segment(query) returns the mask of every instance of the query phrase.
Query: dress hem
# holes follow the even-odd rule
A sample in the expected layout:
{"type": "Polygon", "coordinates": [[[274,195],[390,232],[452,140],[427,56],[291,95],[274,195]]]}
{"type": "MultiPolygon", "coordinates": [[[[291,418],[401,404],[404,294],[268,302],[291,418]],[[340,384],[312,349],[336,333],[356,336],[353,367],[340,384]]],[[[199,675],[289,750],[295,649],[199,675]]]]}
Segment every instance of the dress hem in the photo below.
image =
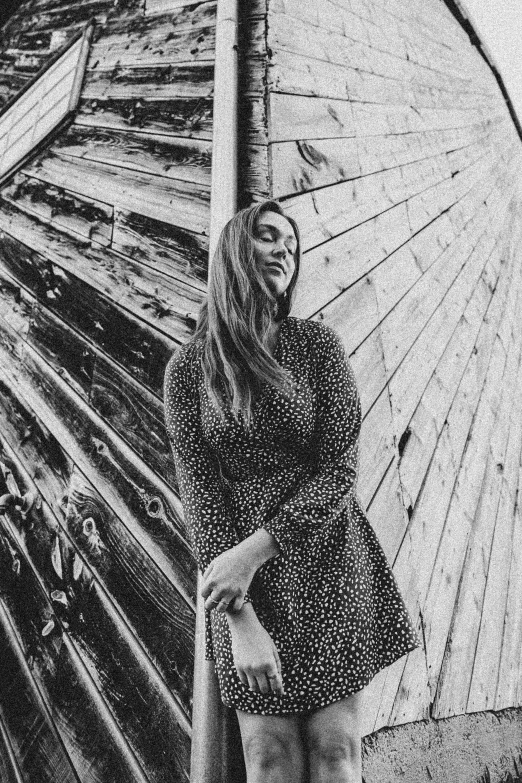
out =
{"type": "Polygon", "coordinates": [[[374,678],[378,673],[414,650],[419,648],[420,644],[414,644],[398,655],[394,656],[391,660],[384,661],[373,669],[371,675],[365,679],[362,685],[356,689],[346,689],[321,698],[316,702],[307,707],[297,710],[290,707],[286,708],[280,708],[276,703],[263,709],[244,709],[227,702],[221,697],[222,704],[229,709],[238,710],[249,714],[272,715],[302,715],[327,706],[349,696],[359,692],[365,688],[374,678]]]}

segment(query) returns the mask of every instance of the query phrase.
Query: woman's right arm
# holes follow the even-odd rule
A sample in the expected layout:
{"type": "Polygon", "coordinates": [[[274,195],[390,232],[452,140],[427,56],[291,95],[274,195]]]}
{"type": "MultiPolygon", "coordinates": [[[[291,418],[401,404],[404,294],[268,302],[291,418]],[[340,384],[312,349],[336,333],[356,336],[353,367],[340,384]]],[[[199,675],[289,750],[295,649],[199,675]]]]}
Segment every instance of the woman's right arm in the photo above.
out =
{"type": "Polygon", "coordinates": [[[264,694],[273,693],[280,696],[284,695],[280,658],[274,642],[257,617],[251,603],[245,603],[239,612],[234,613],[226,612],[231,634],[233,659],[240,680],[254,692],[259,691],[264,694]]]}
{"type": "Polygon", "coordinates": [[[203,435],[199,404],[199,396],[193,373],[191,359],[187,352],[192,349],[190,344],[181,348],[169,359],[164,376],[164,413],[166,427],[173,455],[180,496],[197,563],[202,573],[206,570],[214,558],[238,544],[238,538],[224,500],[221,476],[216,458],[212,455],[203,435]]]}

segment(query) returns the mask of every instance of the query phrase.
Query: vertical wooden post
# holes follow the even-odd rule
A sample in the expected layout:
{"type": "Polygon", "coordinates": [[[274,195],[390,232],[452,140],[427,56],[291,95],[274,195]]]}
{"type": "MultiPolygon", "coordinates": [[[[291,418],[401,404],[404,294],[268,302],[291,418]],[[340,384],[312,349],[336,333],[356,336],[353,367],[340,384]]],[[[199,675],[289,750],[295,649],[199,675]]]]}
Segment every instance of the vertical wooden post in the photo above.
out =
{"type": "MultiPolygon", "coordinates": [[[[238,0],[218,0],[217,8],[213,117],[213,132],[209,253],[209,269],[220,231],[237,210],[237,122],[238,78],[237,38],[238,24],[238,0]]],[[[202,580],[199,575],[197,605],[191,760],[191,783],[240,783],[243,777],[242,757],[236,715],[222,704],[213,662],[204,659],[205,644],[203,599],[200,594],[202,580]]]]}

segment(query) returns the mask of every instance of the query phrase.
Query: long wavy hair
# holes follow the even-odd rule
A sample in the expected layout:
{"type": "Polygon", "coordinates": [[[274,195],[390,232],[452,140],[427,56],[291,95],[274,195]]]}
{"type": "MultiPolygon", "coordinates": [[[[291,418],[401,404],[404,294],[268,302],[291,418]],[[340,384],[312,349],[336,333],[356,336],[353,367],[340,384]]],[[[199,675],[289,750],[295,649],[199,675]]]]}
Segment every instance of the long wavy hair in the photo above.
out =
{"type": "Polygon", "coordinates": [[[221,417],[225,419],[225,410],[230,411],[235,419],[249,428],[252,423],[253,405],[264,384],[269,384],[289,395],[294,386],[291,374],[279,365],[268,350],[270,327],[274,320],[280,321],[289,315],[300,266],[300,241],[298,228],[294,220],[285,214],[277,201],[265,201],[241,210],[227,223],[221,232],[209,271],[207,296],[200,310],[193,339],[204,338],[202,366],[207,393],[221,417]],[[297,240],[294,274],[284,294],[278,297],[270,291],[255,260],[254,235],[259,217],[266,212],[274,212],[284,217],[293,228],[297,240]]]}

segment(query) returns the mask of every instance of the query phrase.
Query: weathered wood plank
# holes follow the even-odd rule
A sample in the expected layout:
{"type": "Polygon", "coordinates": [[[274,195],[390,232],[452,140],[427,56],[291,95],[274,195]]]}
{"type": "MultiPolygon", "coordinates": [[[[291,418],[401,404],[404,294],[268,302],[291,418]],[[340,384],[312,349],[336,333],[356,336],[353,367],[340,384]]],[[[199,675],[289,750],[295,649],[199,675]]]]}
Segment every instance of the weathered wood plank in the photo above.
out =
{"type": "Polygon", "coordinates": [[[149,134],[106,130],[73,125],[53,143],[53,150],[63,156],[69,156],[117,166],[130,170],[159,176],[169,179],[177,179],[208,186],[210,185],[210,170],[211,148],[210,142],[183,138],[170,138],[149,134]]]}
{"type": "MultiPolygon", "coordinates": [[[[24,780],[45,783],[78,783],[78,779],[36,686],[3,602],[0,596],[0,643],[2,650],[2,663],[3,673],[0,679],[0,694],[2,721],[8,732],[17,770],[24,780]]],[[[19,568],[21,562],[17,559],[13,559],[14,568],[19,568]]],[[[2,547],[9,547],[9,543],[5,540],[2,547]]],[[[11,778],[17,780],[16,772],[11,778]]],[[[12,557],[18,558],[13,550],[12,557]]]]}
{"type": "MultiPolygon", "coordinates": [[[[466,520],[459,521],[466,535],[454,535],[451,540],[452,556],[444,565],[443,570],[452,576],[452,581],[458,584],[458,592],[438,590],[436,608],[428,602],[432,613],[437,612],[437,620],[426,628],[432,679],[437,670],[438,677],[434,708],[437,718],[473,711],[470,687],[476,657],[481,651],[478,647],[481,615],[483,610],[486,581],[491,562],[495,526],[498,516],[502,477],[496,465],[505,463],[508,441],[510,416],[514,399],[514,382],[518,376],[520,360],[520,346],[514,343],[506,329],[504,333],[507,353],[504,370],[500,376],[488,377],[487,385],[482,394],[494,408],[489,427],[490,414],[484,414],[484,418],[476,417],[470,436],[485,441],[486,453],[480,448],[481,463],[486,465],[480,488],[477,507],[472,517],[472,525],[466,520]],[[441,642],[430,644],[433,630],[442,632],[442,638],[447,641],[442,657],[441,642]],[[451,624],[446,625],[449,613],[451,624]]],[[[468,513],[474,511],[473,494],[468,493],[468,513]]],[[[507,520],[501,519],[498,526],[507,524],[507,520]]],[[[492,650],[482,651],[491,657],[492,650]]]]}
{"type": "Polygon", "coordinates": [[[141,39],[157,36],[166,36],[170,33],[210,26],[215,23],[217,5],[216,0],[206,0],[189,3],[184,6],[170,8],[152,18],[144,14],[143,0],[138,0],[133,16],[123,15],[118,10],[112,14],[103,28],[99,28],[93,42],[102,46],[123,46],[128,42],[137,42],[141,39]],[[170,29],[166,27],[170,22],[170,29]]]}
{"type": "Polygon", "coordinates": [[[61,231],[106,245],[110,245],[112,234],[113,206],[98,200],[90,199],[69,192],[63,188],[48,184],[40,180],[17,173],[7,186],[2,189],[1,197],[18,208],[57,228],[61,231]]]}
{"type": "MultiPolygon", "coordinates": [[[[401,542],[408,523],[407,507],[404,501],[397,468],[397,456],[393,457],[381,478],[378,489],[366,511],[368,517],[389,563],[392,563],[401,542]]],[[[391,416],[391,407],[388,399],[388,416],[390,427],[393,432],[393,424],[391,416]]],[[[388,397],[384,390],[381,397],[388,397]]],[[[383,421],[381,425],[383,432],[385,425],[383,421]]],[[[390,441],[390,452],[394,444],[390,441]]],[[[371,411],[366,418],[370,419],[371,411]]],[[[368,458],[364,459],[369,462],[368,458]]]]}
{"type": "MultiPolygon", "coordinates": [[[[80,278],[107,299],[116,302],[138,318],[180,341],[186,339],[190,334],[202,300],[201,290],[172,279],[101,246],[89,245],[57,232],[51,228],[15,210],[4,201],[4,207],[0,216],[0,230],[4,231],[4,243],[6,234],[41,255],[45,262],[54,264],[53,292],[56,297],[60,296],[60,283],[61,271],[80,278]]],[[[11,252],[9,261],[14,265],[18,262],[11,252]]],[[[50,290],[50,280],[44,290],[50,290]]],[[[48,300],[54,301],[52,296],[46,296],[48,300]]]]}
{"type": "Polygon", "coordinates": [[[23,783],[22,775],[15,758],[11,743],[0,714],[0,779],[6,783],[23,783]]]}
{"type": "Polygon", "coordinates": [[[41,33],[47,31],[66,31],[68,36],[74,35],[79,29],[93,18],[101,25],[105,24],[113,4],[105,0],[87,0],[80,5],[73,3],[65,4],[61,7],[49,8],[45,6],[38,9],[30,6],[20,19],[16,27],[19,32],[24,32],[28,30],[37,30],[41,33]]]}
{"type": "Polygon", "coordinates": [[[205,292],[208,272],[208,237],[191,233],[171,224],[149,218],[137,213],[117,209],[113,229],[112,246],[115,250],[141,263],[151,266],[160,272],[180,280],[205,292]]]}
{"type": "Polygon", "coordinates": [[[177,484],[170,447],[165,428],[162,402],[139,385],[126,373],[103,357],[97,354],[90,394],[90,404],[136,452],[145,463],[177,491],[177,484]]]}
{"type": "Polygon", "coordinates": [[[181,8],[188,6],[194,5],[197,0],[145,0],[145,15],[163,14],[175,9],[181,8]]]}
{"type": "MultiPolygon", "coordinates": [[[[515,512],[516,494],[522,438],[522,428],[518,427],[522,405],[521,396],[522,387],[519,362],[518,373],[511,388],[513,399],[510,421],[507,436],[508,440],[504,462],[497,462],[493,469],[501,481],[500,495],[482,605],[482,609],[475,656],[469,681],[469,691],[467,695],[466,712],[482,711],[494,708],[499,678],[503,631],[506,620],[507,601],[510,583],[510,569],[505,566],[511,561],[513,540],[516,536],[515,527],[517,520],[515,512]]],[[[516,330],[513,349],[514,353],[520,343],[520,330],[516,330]]],[[[461,680],[458,691],[462,690],[461,680]]]]}
{"type": "Polygon", "coordinates": [[[182,14],[148,18],[137,18],[128,28],[127,35],[119,31],[111,34],[105,28],[91,48],[90,59],[92,69],[107,69],[117,63],[119,67],[156,66],[166,63],[174,64],[192,62],[213,61],[215,48],[215,4],[191,4],[182,14]]]}
{"type": "MultiPolygon", "coordinates": [[[[103,296],[94,288],[56,266],[42,256],[4,234],[0,239],[0,267],[2,280],[9,280],[11,285],[18,286],[19,293],[14,296],[23,296],[24,286],[46,307],[91,340],[135,378],[161,398],[164,369],[170,356],[179,344],[155,330],[114,303],[111,298],[103,296]]],[[[17,315],[9,305],[8,323],[17,315]]],[[[18,325],[13,324],[13,328],[18,329],[18,325]]]]}
{"type": "Polygon", "coordinates": [[[82,95],[84,99],[120,98],[131,99],[151,99],[155,100],[181,98],[210,98],[213,93],[213,64],[206,61],[182,64],[134,67],[121,67],[117,65],[109,69],[87,70],[82,95]]]}
{"type": "Polygon", "coordinates": [[[395,105],[365,103],[344,99],[331,99],[305,95],[290,95],[271,92],[268,99],[270,108],[270,141],[277,142],[311,138],[345,138],[408,133],[434,130],[438,131],[481,124],[485,127],[488,120],[507,121],[505,110],[478,106],[464,110],[453,107],[449,109],[417,107],[402,103],[395,105]]]}
{"type": "Polygon", "coordinates": [[[267,111],[268,99],[265,101],[264,97],[244,95],[241,93],[238,109],[238,136],[242,158],[247,155],[246,149],[248,144],[253,144],[257,146],[266,146],[268,143],[268,132],[267,111]]]}
{"type": "Polygon", "coordinates": [[[362,174],[356,138],[337,140],[304,140],[282,144],[271,144],[269,148],[271,158],[273,195],[277,198],[356,178],[362,174]]]}
{"type": "Polygon", "coordinates": [[[362,44],[332,30],[324,30],[301,19],[272,11],[269,17],[269,33],[268,42],[271,49],[276,52],[283,50],[317,61],[312,65],[316,69],[321,69],[325,63],[334,63],[347,68],[355,68],[359,71],[382,76],[418,86],[429,87],[458,96],[467,95],[483,96],[485,92],[483,82],[469,78],[464,78],[459,74],[440,73],[417,63],[383,52],[378,53],[369,46],[362,44]]]}
{"type": "Polygon", "coordinates": [[[147,97],[135,97],[123,98],[119,97],[87,98],[82,96],[75,122],[78,124],[98,128],[143,130],[161,134],[206,139],[212,139],[212,98],[167,98],[160,100],[147,97]]]}
{"type": "MultiPolygon", "coordinates": [[[[472,299],[476,286],[480,297],[486,287],[493,287],[501,270],[500,257],[504,244],[501,229],[510,230],[512,222],[503,223],[509,203],[505,205],[498,198],[494,199],[487,197],[487,208],[482,208],[482,219],[487,221],[488,215],[486,210],[498,209],[499,234],[492,232],[487,222],[483,231],[478,236],[473,227],[480,219],[480,214],[476,213],[476,220],[470,221],[466,226],[472,244],[464,264],[455,281],[449,287],[421,333],[416,331],[413,344],[408,334],[404,336],[408,354],[397,368],[390,383],[390,390],[394,404],[394,417],[398,432],[402,433],[408,425],[427,384],[468,303],[472,299]]],[[[399,286],[392,297],[379,301],[381,314],[386,314],[401,294],[405,294],[407,289],[416,276],[413,270],[413,276],[404,270],[405,286],[402,292],[399,286]]],[[[424,307],[417,299],[410,312],[418,312],[417,307],[424,307]]],[[[448,255],[452,253],[453,244],[443,251],[448,255]]],[[[397,366],[395,359],[390,357],[392,368],[397,366]]]]}
{"type": "MultiPolygon", "coordinates": [[[[144,461],[175,489],[177,488],[170,447],[164,425],[163,408],[161,400],[149,393],[120,367],[111,362],[99,351],[46,309],[35,303],[30,303],[30,328],[25,338],[49,363],[60,376],[102,416],[135,450],[144,461]]],[[[19,309],[12,297],[11,308],[19,309]]],[[[7,314],[2,306],[0,313],[4,319],[7,314]]]]}
{"type": "Polygon", "coordinates": [[[89,343],[81,338],[77,333],[55,317],[45,308],[35,303],[32,310],[31,326],[27,338],[28,342],[38,351],[73,389],[87,401],[92,384],[96,354],[89,343]]]}
{"type": "Polygon", "coordinates": [[[111,203],[153,218],[173,223],[194,232],[206,234],[208,230],[209,212],[209,187],[202,184],[197,184],[179,179],[169,179],[153,174],[131,171],[116,165],[55,154],[50,151],[22,170],[25,174],[93,199],[99,197],[100,192],[107,193],[111,203]]]}
{"type": "Polygon", "coordinates": [[[302,228],[302,241],[304,250],[310,249],[404,201],[408,201],[408,218],[412,232],[417,230],[433,219],[428,210],[431,204],[431,211],[437,214],[457,200],[459,187],[468,190],[470,185],[491,167],[491,157],[485,154],[480,144],[466,149],[455,169],[445,155],[437,156],[429,160],[400,167],[359,179],[340,183],[308,193],[296,195],[285,201],[285,208],[302,228]],[[441,206],[440,190],[448,202],[441,206]],[[351,205],[347,210],[345,204],[351,205]],[[413,225],[415,219],[418,225],[413,225]]]}
{"type": "Polygon", "coordinates": [[[402,408],[396,393],[393,395],[394,407],[399,408],[398,415],[397,432],[408,435],[400,467],[402,485],[411,505],[414,505],[419,494],[438,437],[443,429],[445,417],[475,344],[482,322],[491,306],[493,293],[498,285],[497,295],[501,296],[502,280],[496,280],[500,271],[490,264],[496,264],[496,256],[490,259],[483,275],[464,311],[459,316],[458,323],[445,348],[415,410],[415,414],[409,419],[406,430],[401,415],[402,408]]]}
{"type": "Polygon", "coordinates": [[[278,198],[310,190],[361,176],[381,172],[394,167],[422,161],[434,156],[468,147],[481,139],[485,140],[492,135],[492,128],[478,125],[454,131],[416,132],[410,134],[332,139],[306,139],[289,142],[272,143],[269,147],[271,159],[273,195],[278,198]]]}
{"type": "MultiPolygon", "coordinates": [[[[0,587],[2,595],[0,618],[8,624],[8,630],[14,629],[25,660],[48,708],[52,705],[52,716],[57,729],[77,772],[72,780],[84,783],[104,783],[108,778],[126,783],[147,783],[139,768],[130,755],[128,747],[116,728],[112,719],[86,672],[68,641],[66,633],[19,545],[8,528],[5,519],[0,522],[4,538],[9,541],[9,553],[16,566],[10,574],[2,569],[0,575],[0,587]]],[[[7,704],[13,704],[15,711],[22,708],[23,690],[19,681],[20,689],[16,701],[6,700],[7,704]]]]}
{"type": "MultiPolygon", "coordinates": [[[[193,659],[194,613],[126,529],[125,525],[110,509],[92,485],[73,465],[66,453],[51,435],[42,437],[45,428],[39,417],[16,396],[16,390],[1,383],[0,405],[3,436],[34,478],[35,485],[92,571],[118,605],[173,693],[177,694],[188,715],[190,710],[193,659]],[[92,546],[95,530],[99,546],[92,546]]],[[[81,557],[72,557],[66,562],[73,571],[81,566],[81,557]]]]}
{"type": "Polygon", "coordinates": [[[354,227],[334,238],[304,253],[297,286],[293,311],[301,317],[308,317],[326,305],[359,279],[370,273],[374,267],[393,253],[397,252],[411,237],[407,216],[406,204],[401,203],[354,227]]]}
{"type": "MultiPolygon", "coordinates": [[[[470,255],[482,235],[487,228],[489,215],[486,207],[483,203],[467,227],[466,232],[460,233],[452,244],[447,247],[427,269],[413,265],[411,274],[404,273],[405,280],[404,287],[396,285],[388,303],[383,295],[379,299],[379,305],[386,316],[383,326],[383,339],[387,364],[390,372],[394,372],[401,362],[458,277],[460,286],[462,282],[461,272],[464,266],[475,281],[479,276],[484,264],[482,252],[490,253],[496,237],[489,236],[490,245],[484,248],[478,246],[476,255],[470,255]],[[477,258],[478,272],[474,271],[475,258],[477,258]]],[[[462,295],[457,286],[457,306],[462,313],[463,302],[470,293],[465,289],[462,295]]],[[[412,407],[409,394],[404,408],[412,407]]],[[[400,389],[400,381],[404,386],[404,375],[396,386],[400,389]]],[[[401,418],[401,425],[408,421],[406,416],[401,418]]],[[[428,337],[422,347],[427,351],[428,337]]],[[[499,217],[501,226],[503,216],[502,211],[499,217]]],[[[422,355],[419,347],[417,356],[422,355]]],[[[396,398],[396,393],[394,389],[392,393],[396,398]]],[[[449,298],[455,297],[453,292],[449,298]]]]}
{"type": "MultiPolygon", "coordinates": [[[[125,523],[129,531],[141,544],[189,605],[193,604],[196,568],[192,552],[186,541],[187,533],[182,516],[181,504],[170,488],[159,479],[118,436],[113,433],[99,418],[42,359],[28,344],[23,344],[23,363],[14,363],[2,350],[4,365],[2,375],[5,383],[23,385],[23,397],[30,397],[30,406],[61,442],[73,461],[95,485],[111,508],[125,523]]],[[[5,325],[1,334],[9,333],[9,328],[5,325]]]]}
{"type": "Polygon", "coordinates": [[[34,300],[21,288],[13,280],[0,276],[0,313],[2,317],[11,328],[21,336],[25,338],[29,330],[31,318],[33,314],[34,300]]]}
{"type": "MultiPolygon", "coordinates": [[[[500,296],[493,298],[487,319],[482,322],[478,338],[457,391],[452,402],[431,460],[430,473],[425,483],[423,492],[414,507],[409,528],[395,560],[394,572],[406,595],[418,595],[421,602],[427,592],[431,575],[435,573],[433,565],[443,530],[445,530],[442,541],[451,546],[451,533],[443,527],[449,508],[458,496],[458,484],[446,481],[446,465],[451,461],[460,462],[490,356],[498,322],[505,306],[505,299],[500,296]],[[422,519],[430,519],[430,526],[423,526],[422,519]]],[[[393,703],[402,674],[397,666],[384,683],[383,701],[393,703]]],[[[383,710],[376,717],[374,731],[388,723],[390,713],[383,710]]],[[[467,503],[469,488],[461,468],[458,481],[464,481],[463,503],[467,503]]],[[[479,469],[481,459],[473,454],[469,463],[472,468],[479,469]]],[[[505,293],[509,291],[510,274],[502,278],[505,293]]],[[[434,619],[423,608],[424,627],[434,619]]],[[[462,525],[461,518],[455,520],[455,524],[462,525]]],[[[439,672],[429,672],[436,678],[439,672]]]]}
{"type": "MultiPolygon", "coordinates": [[[[375,13],[362,15],[357,9],[346,3],[327,0],[319,6],[312,4],[303,4],[296,0],[275,0],[271,6],[271,13],[276,14],[284,14],[318,28],[319,32],[331,32],[345,37],[355,43],[371,48],[375,60],[383,53],[399,59],[441,72],[450,76],[467,74],[469,78],[477,78],[475,70],[469,66],[475,63],[475,52],[469,49],[470,57],[465,56],[461,45],[457,56],[441,42],[440,35],[426,38],[422,34],[418,23],[411,20],[399,21],[396,16],[392,16],[382,4],[373,7],[375,13]]],[[[467,39],[464,44],[469,45],[467,39]]]]}
{"type": "Polygon", "coordinates": [[[76,468],[69,489],[66,528],[70,537],[88,565],[122,613],[166,683],[187,717],[191,709],[195,619],[193,611],[166,580],[155,564],[128,533],[121,521],[110,510],[92,484],[76,468]]]}
{"type": "Polygon", "coordinates": [[[519,501],[521,489],[522,465],[518,464],[517,506],[512,510],[514,517],[514,526],[509,564],[504,563],[504,568],[509,570],[508,592],[502,637],[502,645],[499,657],[499,669],[494,709],[501,709],[518,702],[519,698],[518,690],[520,666],[520,654],[522,639],[522,613],[520,609],[520,586],[522,578],[522,526],[519,501]]]}
{"type": "MultiPolygon", "coordinates": [[[[410,593],[407,599],[407,605],[412,617],[417,619],[416,630],[422,642],[422,646],[409,653],[406,657],[402,674],[389,714],[388,725],[395,726],[416,721],[429,719],[431,707],[431,698],[427,665],[426,652],[424,648],[423,617],[416,602],[416,596],[410,593]]],[[[398,588],[402,591],[404,585],[400,584],[398,588]]]]}
{"type": "MultiPolygon", "coordinates": [[[[456,451],[456,456],[462,454],[463,446],[467,441],[467,446],[462,456],[448,509],[445,515],[445,524],[435,560],[431,561],[433,555],[421,554],[423,568],[427,566],[431,578],[424,602],[425,609],[427,650],[431,690],[434,697],[440,674],[440,669],[448,632],[471,523],[478,511],[489,439],[493,432],[496,417],[492,405],[492,394],[504,372],[506,355],[502,342],[498,337],[494,343],[484,386],[480,385],[480,378],[474,380],[475,390],[468,389],[468,397],[465,410],[459,410],[453,405],[448,417],[447,435],[456,451]],[[480,429],[470,427],[472,418],[480,423],[480,429]],[[453,420],[458,413],[458,422],[453,420]]],[[[458,400],[469,381],[467,372],[465,381],[459,389],[458,400]]],[[[428,549],[429,543],[425,532],[423,544],[424,553],[428,549]]],[[[427,480],[428,486],[439,482],[430,475],[427,480]]],[[[431,523],[437,532],[438,522],[431,517],[431,523]]],[[[424,510],[421,496],[419,519],[424,510]]],[[[467,367],[474,370],[473,357],[467,367]]],[[[438,503],[442,504],[440,488],[438,503]]],[[[424,581],[426,577],[421,573],[420,580],[424,581]]],[[[438,708],[433,715],[440,714],[438,708]]],[[[517,292],[517,285],[512,289],[517,292]]]]}
{"type": "MultiPolygon", "coordinates": [[[[446,92],[438,88],[406,83],[375,74],[365,73],[356,69],[332,63],[322,63],[321,69],[314,69],[310,67],[311,62],[307,57],[279,50],[273,57],[271,63],[269,88],[277,92],[374,103],[385,104],[399,103],[426,107],[471,108],[477,103],[477,95],[446,92]]],[[[485,96],[480,99],[486,104],[495,104],[493,100],[485,96]]]]}
{"type": "MultiPolygon", "coordinates": [[[[77,578],[74,563],[77,553],[44,502],[38,512],[32,514],[29,531],[11,524],[11,531],[20,548],[34,570],[42,587],[52,599],[56,614],[100,693],[110,708],[119,727],[134,752],[147,779],[159,783],[169,776],[175,781],[187,779],[189,759],[188,721],[150,661],[93,575],[85,561],[77,578]],[[162,753],[158,755],[155,742],[160,742],[162,753]]],[[[103,544],[99,537],[94,519],[87,516],[88,508],[83,507],[77,495],[77,507],[73,519],[80,528],[88,548],[102,550],[103,544]]],[[[15,479],[22,492],[35,487],[12,452],[8,451],[15,479]]]]}

